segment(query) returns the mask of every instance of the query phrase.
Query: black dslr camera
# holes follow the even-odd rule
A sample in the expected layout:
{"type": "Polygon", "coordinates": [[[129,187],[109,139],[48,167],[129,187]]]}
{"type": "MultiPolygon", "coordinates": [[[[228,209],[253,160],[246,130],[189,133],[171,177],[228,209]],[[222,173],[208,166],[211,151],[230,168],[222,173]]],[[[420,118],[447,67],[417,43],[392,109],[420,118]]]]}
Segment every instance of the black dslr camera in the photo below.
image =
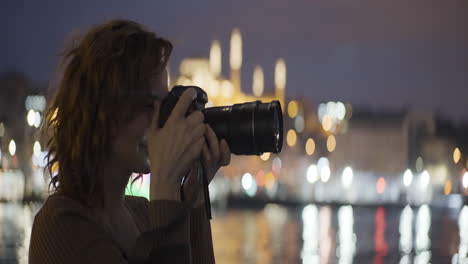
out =
{"type": "Polygon", "coordinates": [[[281,153],[283,141],[283,122],[281,106],[279,101],[273,101],[269,103],[263,103],[259,101],[250,102],[225,106],[205,108],[205,105],[208,101],[208,97],[205,91],[199,87],[195,86],[183,86],[179,85],[172,88],[168,95],[162,100],[160,111],[159,126],[162,127],[167,120],[172,110],[175,106],[179,98],[186,89],[193,88],[197,91],[197,96],[194,100],[186,115],[194,111],[199,110],[203,112],[204,116],[204,122],[209,124],[219,139],[225,139],[227,142],[232,153],[239,155],[260,155],[265,152],[281,153]]]}

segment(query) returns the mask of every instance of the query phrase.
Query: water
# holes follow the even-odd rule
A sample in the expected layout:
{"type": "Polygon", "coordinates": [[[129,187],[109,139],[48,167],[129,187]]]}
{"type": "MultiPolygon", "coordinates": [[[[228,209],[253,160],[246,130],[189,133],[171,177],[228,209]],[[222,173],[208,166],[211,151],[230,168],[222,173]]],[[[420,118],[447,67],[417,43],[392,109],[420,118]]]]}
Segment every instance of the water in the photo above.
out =
{"type": "Polygon", "coordinates": [[[309,205],[299,208],[290,208],[271,204],[260,210],[230,210],[215,217],[212,224],[216,258],[219,263],[322,263],[372,263],[376,264],[391,263],[468,263],[468,259],[464,259],[468,249],[468,206],[460,210],[432,208],[426,205],[418,207],[365,207],[314,205],[309,205]]]}
{"type": "MultiPolygon", "coordinates": [[[[315,263],[372,263],[376,264],[393,263],[467,263],[468,241],[468,206],[460,210],[439,208],[432,208],[426,205],[415,207],[363,207],[316,205],[312,204],[301,207],[286,207],[274,204],[270,204],[261,209],[229,209],[225,211],[215,211],[212,226],[214,244],[217,263],[227,264],[232,263],[300,263],[304,264],[315,263]]],[[[27,252],[33,218],[41,204],[0,203],[0,263],[27,263],[27,252]]]]}

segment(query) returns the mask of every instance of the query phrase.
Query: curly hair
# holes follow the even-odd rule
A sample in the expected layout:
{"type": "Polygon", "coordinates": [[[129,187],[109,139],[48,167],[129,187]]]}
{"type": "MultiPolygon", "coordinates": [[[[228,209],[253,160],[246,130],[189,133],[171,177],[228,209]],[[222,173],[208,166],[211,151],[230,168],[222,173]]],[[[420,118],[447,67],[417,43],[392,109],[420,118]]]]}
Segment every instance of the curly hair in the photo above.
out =
{"type": "Polygon", "coordinates": [[[172,50],[172,43],[145,29],[138,23],[126,20],[114,20],[107,23],[93,27],[84,36],[79,43],[64,53],[62,63],[64,70],[55,93],[47,108],[43,127],[48,153],[46,157],[46,168],[51,176],[50,187],[55,192],[59,192],[77,199],[85,204],[90,205],[100,198],[102,187],[95,178],[100,165],[110,150],[110,145],[115,134],[117,127],[131,116],[134,107],[127,98],[128,92],[149,88],[149,78],[164,71],[172,50]]]}

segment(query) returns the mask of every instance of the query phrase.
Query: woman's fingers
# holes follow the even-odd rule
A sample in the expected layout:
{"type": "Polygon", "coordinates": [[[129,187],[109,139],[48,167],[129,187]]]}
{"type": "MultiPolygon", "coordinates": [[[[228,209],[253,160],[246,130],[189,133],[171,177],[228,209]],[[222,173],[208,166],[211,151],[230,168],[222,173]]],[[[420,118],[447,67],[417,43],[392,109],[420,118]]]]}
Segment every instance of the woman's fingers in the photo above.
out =
{"type": "Polygon", "coordinates": [[[168,120],[177,120],[177,121],[185,117],[186,112],[188,111],[189,107],[194,99],[195,99],[197,94],[196,93],[195,89],[191,88],[189,88],[181,95],[176,104],[170,115],[168,120]]]}
{"type": "Polygon", "coordinates": [[[203,123],[204,117],[203,113],[200,111],[196,111],[192,113],[186,118],[186,126],[188,130],[189,130],[198,125],[203,123]]]}
{"type": "Polygon", "coordinates": [[[207,124],[206,125],[206,135],[207,141],[212,159],[217,162],[220,160],[220,153],[219,142],[217,137],[215,133],[211,127],[207,124]]]}
{"type": "Polygon", "coordinates": [[[203,145],[202,154],[203,158],[205,162],[209,162],[211,159],[211,155],[209,150],[207,144],[205,144],[203,145]]]}

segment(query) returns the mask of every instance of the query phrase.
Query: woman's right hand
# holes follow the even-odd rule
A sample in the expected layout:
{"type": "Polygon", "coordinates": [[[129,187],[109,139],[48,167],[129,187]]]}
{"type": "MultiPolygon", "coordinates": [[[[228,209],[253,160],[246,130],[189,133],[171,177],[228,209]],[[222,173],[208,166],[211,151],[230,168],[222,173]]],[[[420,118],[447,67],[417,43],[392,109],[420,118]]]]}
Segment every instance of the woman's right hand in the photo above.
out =
{"type": "Polygon", "coordinates": [[[148,151],[151,168],[150,200],[173,200],[180,201],[180,187],[183,176],[187,174],[195,160],[200,157],[203,146],[205,142],[204,135],[206,127],[203,122],[204,116],[200,111],[196,111],[185,117],[187,111],[196,96],[196,91],[190,87],[182,94],[164,126],[160,129],[158,125],[160,110],[160,102],[156,102],[151,125],[147,136],[148,144],[148,151]]]}

